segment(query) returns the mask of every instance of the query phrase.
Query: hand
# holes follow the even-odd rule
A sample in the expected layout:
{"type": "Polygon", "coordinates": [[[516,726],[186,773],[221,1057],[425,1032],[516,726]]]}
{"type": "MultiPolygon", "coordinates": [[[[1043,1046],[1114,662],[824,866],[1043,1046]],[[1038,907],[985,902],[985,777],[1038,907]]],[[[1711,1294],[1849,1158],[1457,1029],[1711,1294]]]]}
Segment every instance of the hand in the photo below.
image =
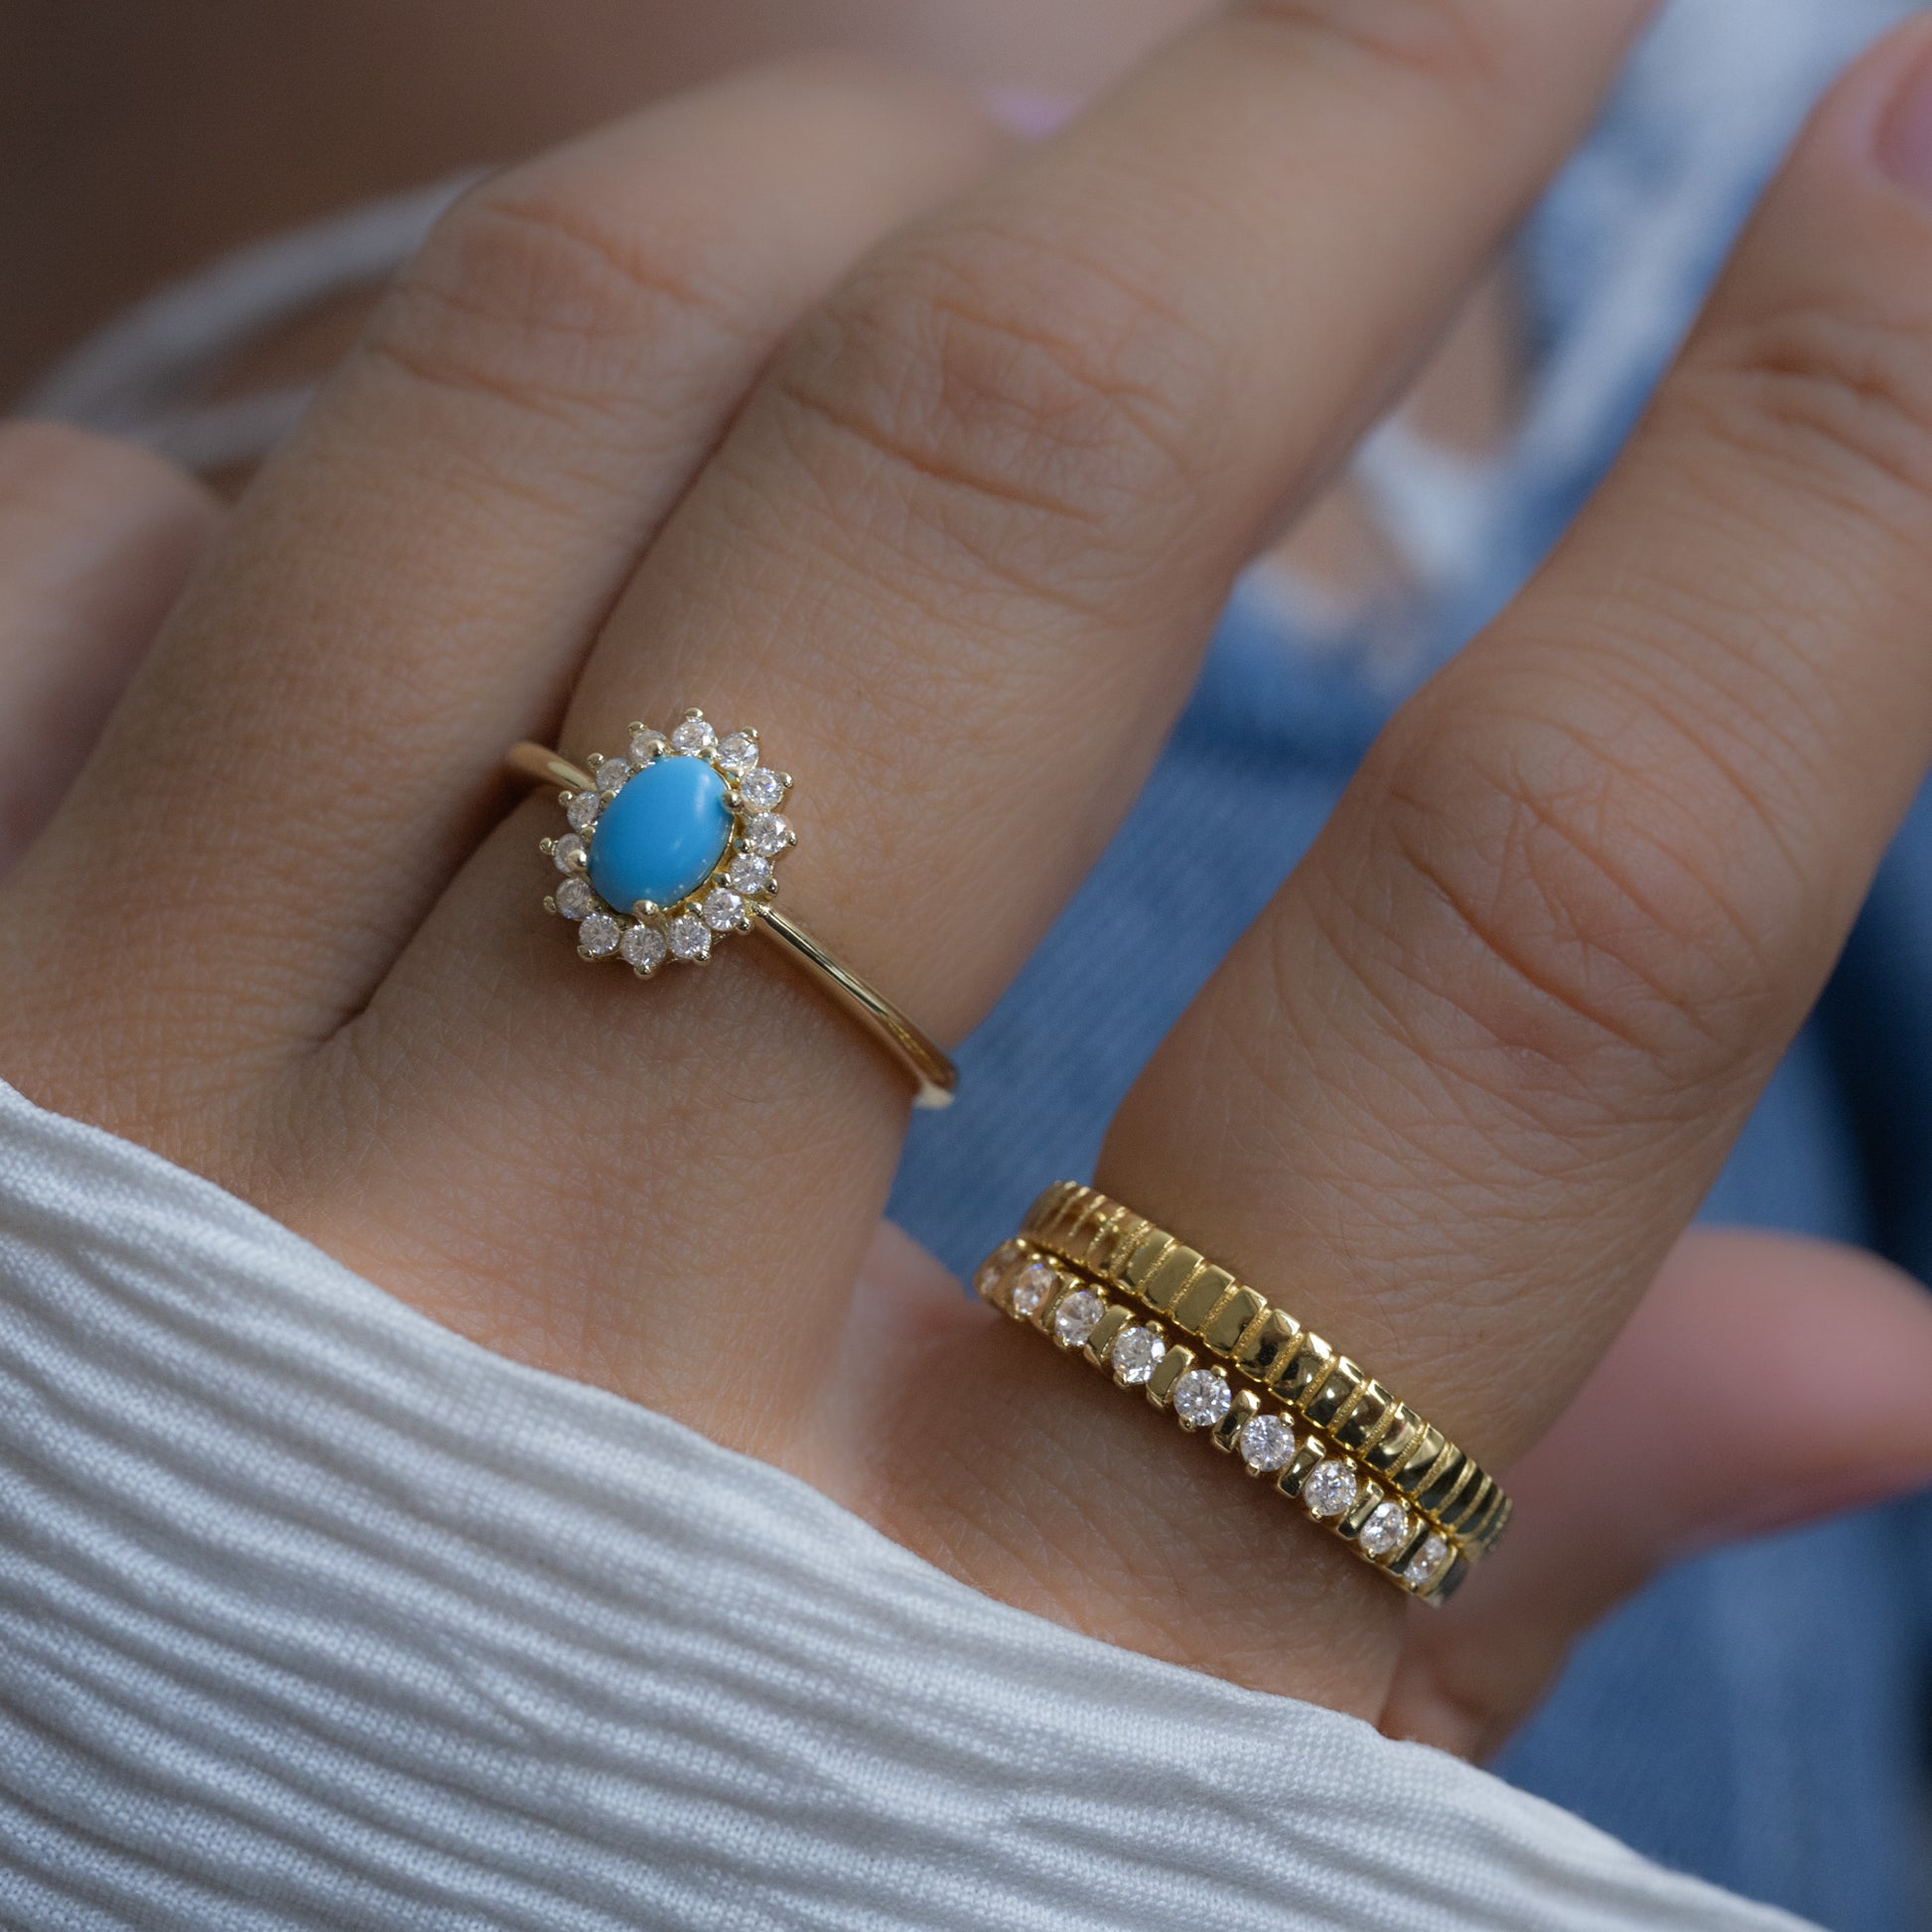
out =
{"type": "MultiPolygon", "coordinates": [[[[1054,142],[1008,160],[970,110],[918,83],[825,67],[747,78],[654,111],[488,185],[449,217],[294,443],[244,499],[69,795],[0,900],[0,1067],[31,1096],[199,1168],[455,1328],[560,1372],[600,1382],[808,1477],[980,1588],[1136,1647],[1475,1746],[1521,1706],[1522,1685],[1478,1681],[1505,1613],[1543,1645],[1676,1537],[1730,1515],[1753,1465],[1671,1521],[1640,1512],[1590,1578],[1497,1570],[1414,1638],[1387,1584],[987,1312],[930,1291],[890,1235],[853,1296],[905,1124],[899,1076],[838,1013],[749,948],[644,987],[581,964],[536,906],[553,801],[505,809],[496,760],[525,735],[584,752],[687,703],[751,724],[800,780],[786,900],[927,1025],[956,1037],[997,998],[1132,798],[1234,571],[1376,410],[1588,112],[1641,9],[1636,0],[1387,0],[1375,9],[1275,0],[1198,29],[1054,142]]],[[[1639,1301],[1819,984],[1932,744],[1932,674],[1918,649],[1931,519],[1932,205],[1878,163],[1881,110],[1928,49],[1917,29],[1853,75],[1807,141],[1624,469],[1538,586],[1395,722],[1314,853],[1180,1026],[1115,1123],[1099,1179],[1287,1299],[1493,1464],[1531,1455],[1639,1301]]],[[[1575,1552],[1610,1504],[1587,1447],[1627,1423],[1614,1359],[1532,1465],[1516,1552],[1575,1552]]],[[[1853,1258],[1792,1254],[1779,1267],[1834,1293],[1834,1335],[1927,1349],[1924,1311],[1853,1258]]],[[[1852,1488],[1932,1468],[1925,1427],[1886,1405],[1887,1434],[1833,1439],[1852,1488]]],[[[1719,1282],[1691,1253],[1651,1334],[1705,1320],[1719,1282]]]]}

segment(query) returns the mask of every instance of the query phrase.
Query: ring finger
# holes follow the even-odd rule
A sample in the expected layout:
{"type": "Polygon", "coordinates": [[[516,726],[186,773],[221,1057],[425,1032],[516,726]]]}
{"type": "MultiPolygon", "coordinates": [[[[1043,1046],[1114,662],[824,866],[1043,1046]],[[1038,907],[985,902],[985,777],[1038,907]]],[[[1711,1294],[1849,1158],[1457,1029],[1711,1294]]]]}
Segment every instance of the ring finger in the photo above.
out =
{"type": "Polygon", "coordinates": [[[1546,1429],[1619,1327],[1693,1210],[1835,960],[1883,847],[1932,757],[1932,587],[1924,563],[1932,535],[1932,39],[1920,25],[1869,57],[1829,101],[1770,199],[1637,441],[1564,550],[1511,611],[1396,718],[1305,864],[1164,1047],[1114,1124],[1101,1182],[1288,1303],[1489,1462],[1516,1456],[1546,1429]]]}

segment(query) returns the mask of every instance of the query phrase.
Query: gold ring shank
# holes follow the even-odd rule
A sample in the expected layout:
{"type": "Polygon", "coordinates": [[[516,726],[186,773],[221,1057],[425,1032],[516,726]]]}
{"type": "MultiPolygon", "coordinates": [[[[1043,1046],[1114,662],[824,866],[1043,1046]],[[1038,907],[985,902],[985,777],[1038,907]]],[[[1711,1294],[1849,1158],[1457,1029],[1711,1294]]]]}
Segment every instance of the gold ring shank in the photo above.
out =
{"type": "Polygon", "coordinates": [[[573,791],[594,789],[594,779],[588,770],[542,746],[526,741],[515,744],[505,756],[505,766],[511,773],[537,782],[554,783],[573,791]]]}
{"type": "MultiPolygon", "coordinates": [[[[910,1074],[916,1086],[915,1105],[928,1109],[942,1108],[951,1103],[957,1084],[957,1070],[949,1055],[886,997],[841,962],[792,917],[767,904],[757,907],[756,927],[856,1021],[910,1074]]],[[[592,773],[544,746],[522,741],[509,750],[504,762],[515,775],[575,791],[594,789],[592,773]]]]}
{"type": "Polygon", "coordinates": [[[914,1078],[917,1088],[915,1106],[932,1109],[950,1105],[957,1082],[957,1071],[949,1056],[886,998],[833,957],[806,929],[774,906],[764,906],[759,921],[759,928],[888,1049],[914,1078]]]}

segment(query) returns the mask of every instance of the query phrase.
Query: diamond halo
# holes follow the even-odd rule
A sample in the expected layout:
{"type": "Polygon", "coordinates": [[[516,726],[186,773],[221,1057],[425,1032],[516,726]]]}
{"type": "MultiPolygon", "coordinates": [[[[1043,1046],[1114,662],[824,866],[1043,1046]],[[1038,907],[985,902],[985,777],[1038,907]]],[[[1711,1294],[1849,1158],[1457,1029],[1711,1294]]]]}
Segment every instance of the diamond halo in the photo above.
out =
{"type": "Polygon", "coordinates": [[[633,721],[627,729],[624,757],[587,759],[591,787],[559,794],[569,829],[564,835],[543,840],[540,849],[565,879],[544,902],[546,909],[575,923],[581,959],[621,959],[640,978],[650,977],[671,960],[700,965],[711,956],[714,940],[752,929],[778,890],[773,868],[797,841],[789,821],[773,810],[793,785],[789,773],[764,767],[756,730],[721,732],[700,710],[692,709],[667,734],[633,721]],[[716,862],[691,891],[669,905],[640,900],[628,907],[607,903],[591,883],[590,867],[597,837],[614,801],[632,779],[665,759],[694,759],[709,764],[722,780],[731,833],[716,862]]]}

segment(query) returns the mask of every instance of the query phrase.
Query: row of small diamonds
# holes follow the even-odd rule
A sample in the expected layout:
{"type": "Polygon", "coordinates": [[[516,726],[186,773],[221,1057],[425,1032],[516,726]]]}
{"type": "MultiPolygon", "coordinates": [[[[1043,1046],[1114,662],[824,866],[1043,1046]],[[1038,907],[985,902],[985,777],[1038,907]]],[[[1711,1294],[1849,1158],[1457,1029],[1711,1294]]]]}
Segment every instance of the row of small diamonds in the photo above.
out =
{"type": "Polygon", "coordinates": [[[1450,1542],[1365,1474],[1355,1460],[1308,1431],[1299,1443],[1289,1415],[1263,1410],[1252,1392],[1237,1393],[1219,1368],[1194,1366],[1192,1349],[1171,1342],[1158,1319],[1132,1320],[1130,1308],[1113,1302],[1097,1286],[1056,1266],[1025,1240],[1010,1240],[981,1267],[975,1289],[992,1306],[1045,1333],[1067,1352],[1078,1348],[1094,1366],[1108,1370],[1121,1388],[1142,1390],[1157,1406],[1170,1407],[1184,1430],[1209,1432],[1215,1448],[1238,1454],[1251,1477],[1271,1476],[1280,1492],[1301,1502],[1310,1516],[1341,1537],[1357,1554],[1423,1600],[1442,1600],[1444,1581],[1462,1567],[1450,1542]],[[1161,1372],[1172,1356],[1184,1365],[1178,1374],[1161,1372]]]}
{"type": "MultiPolygon", "coordinates": [[[[1474,1461],[1346,1357],[1260,1295],[1197,1256],[1201,1272],[1225,1283],[1220,1302],[1173,1324],[1236,1363],[1237,1378],[1282,1401],[1314,1428],[1347,1428],[1346,1449],[1394,1478],[1394,1486],[1467,1564],[1477,1561],[1504,1533],[1512,1511],[1507,1495],[1474,1461]],[[1285,1329],[1289,1343],[1273,1373],[1245,1374],[1243,1352],[1254,1336],[1280,1351],[1285,1329]],[[1435,1458],[1420,1469],[1407,1460],[1419,1441],[1431,1438],[1439,1445],[1435,1458]],[[1239,1309],[1240,1337],[1229,1337],[1222,1324],[1223,1305],[1239,1309]],[[1383,1436],[1396,1431],[1393,1462],[1383,1436]],[[1364,1422],[1355,1415],[1357,1401],[1367,1403],[1364,1422]],[[1285,1367],[1293,1393],[1276,1378],[1285,1367]],[[1316,1373],[1303,1373],[1307,1361],[1314,1362],[1316,1373]]],[[[1189,1254],[1184,1244],[1096,1190],[1072,1181],[1049,1187],[1033,1206],[1020,1232],[1056,1263],[1119,1293],[1151,1314],[1168,1315],[1167,1301],[1153,1301],[1117,1271],[1132,1253],[1189,1254]]],[[[1184,1292],[1173,1298],[1176,1311],[1190,1297],[1184,1292]]]]}

